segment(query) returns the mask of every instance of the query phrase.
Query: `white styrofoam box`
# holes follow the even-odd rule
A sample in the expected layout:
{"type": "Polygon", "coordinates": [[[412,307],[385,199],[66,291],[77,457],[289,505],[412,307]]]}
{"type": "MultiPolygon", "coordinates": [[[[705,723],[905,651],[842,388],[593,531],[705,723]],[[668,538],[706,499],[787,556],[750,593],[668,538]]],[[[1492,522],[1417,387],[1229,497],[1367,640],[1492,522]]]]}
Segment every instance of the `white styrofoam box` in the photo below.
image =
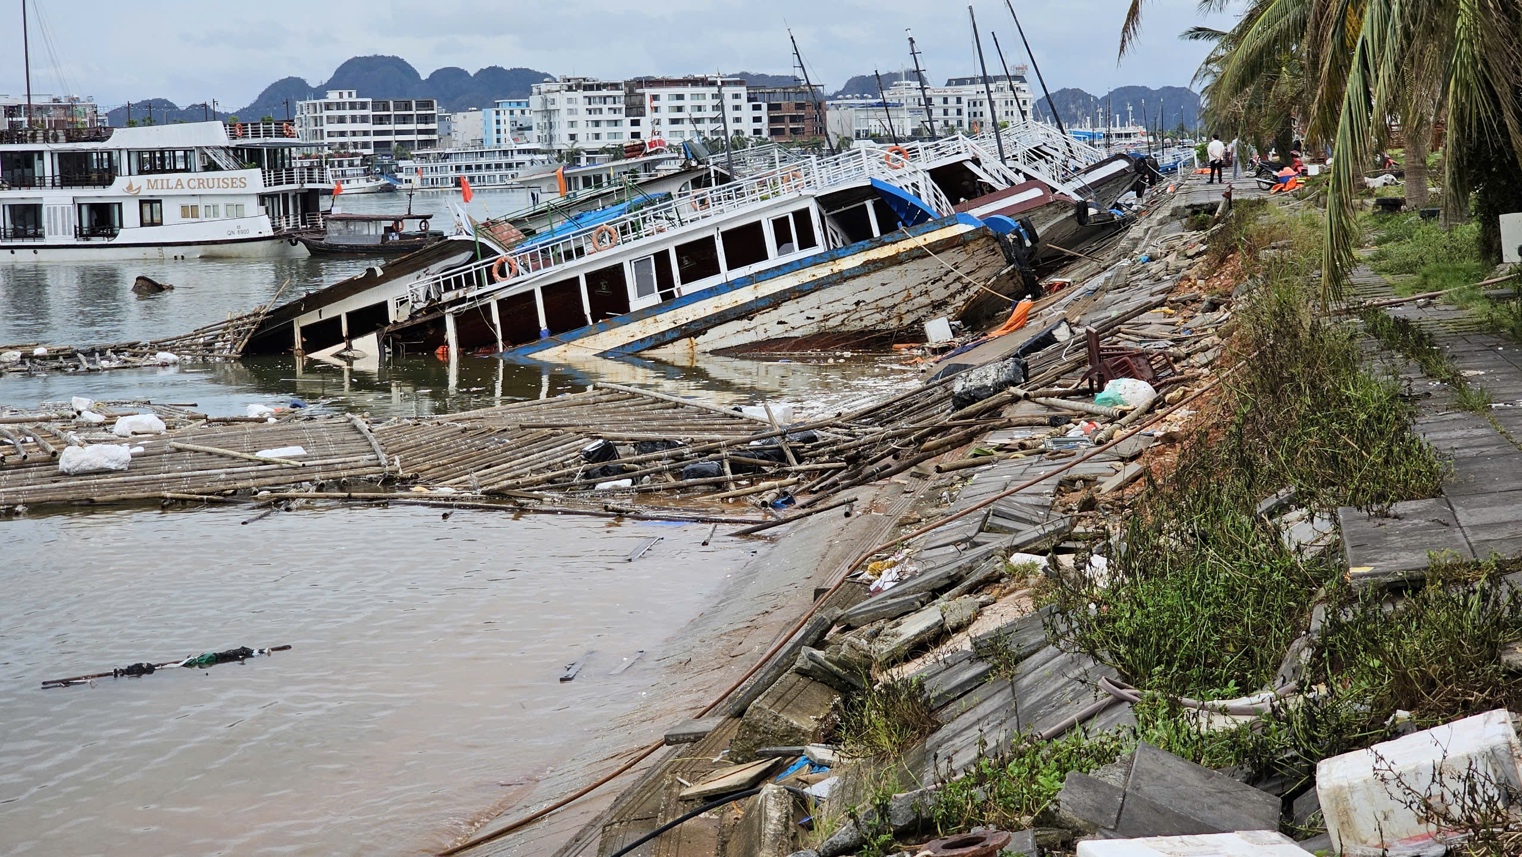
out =
{"type": "Polygon", "coordinates": [[[953,335],[949,320],[943,317],[926,322],[924,326],[927,342],[934,344],[951,340],[953,335]]]}
{"type": "Polygon", "coordinates": [[[80,475],[128,470],[131,458],[130,450],[124,445],[97,444],[82,447],[70,446],[63,449],[58,460],[59,472],[65,475],[80,475]]]}
{"type": "Polygon", "coordinates": [[[1442,855],[1447,849],[1437,830],[1419,820],[1411,805],[1424,800],[1457,809],[1467,781],[1482,793],[1503,784],[1511,789],[1522,789],[1522,749],[1510,711],[1498,709],[1319,762],[1317,769],[1317,792],[1334,848],[1348,857],[1442,855]]]}
{"type": "Polygon", "coordinates": [[[1078,842],[1077,857],[1306,857],[1309,853],[1287,837],[1275,831],[1245,831],[1229,833],[1117,840],[1094,840],[1078,842]]]}
{"type": "Polygon", "coordinates": [[[1500,216],[1500,227],[1503,256],[1503,262],[1507,264],[1522,264],[1522,212],[1505,214],[1500,216]]]}

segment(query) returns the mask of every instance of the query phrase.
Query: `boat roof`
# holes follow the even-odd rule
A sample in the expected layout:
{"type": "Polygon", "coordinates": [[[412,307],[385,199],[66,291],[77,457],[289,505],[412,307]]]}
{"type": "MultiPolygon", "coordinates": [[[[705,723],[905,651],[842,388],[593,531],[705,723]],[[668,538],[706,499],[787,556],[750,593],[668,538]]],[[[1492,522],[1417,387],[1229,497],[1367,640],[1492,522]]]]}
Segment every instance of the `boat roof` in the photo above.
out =
{"type": "Polygon", "coordinates": [[[41,145],[51,148],[96,150],[103,149],[180,149],[200,147],[225,147],[235,145],[221,121],[207,121],[109,129],[109,136],[103,140],[75,142],[12,144],[32,148],[41,145]]]}
{"type": "Polygon", "coordinates": [[[324,215],[324,219],[330,221],[376,221],[391,222],[397,220],[431,220],[435,215],[425,213],[390,214],[380,213],[336,213],[324,215]]]}

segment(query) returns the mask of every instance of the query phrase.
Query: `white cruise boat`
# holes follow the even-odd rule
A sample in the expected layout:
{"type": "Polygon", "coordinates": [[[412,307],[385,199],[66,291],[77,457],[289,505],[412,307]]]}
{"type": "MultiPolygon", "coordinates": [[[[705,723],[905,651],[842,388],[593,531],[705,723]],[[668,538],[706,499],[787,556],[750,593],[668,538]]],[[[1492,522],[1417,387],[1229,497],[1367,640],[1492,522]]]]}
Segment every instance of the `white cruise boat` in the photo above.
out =
{"type": "MultiPolygon", "coordinates": [[[[477,147],[417,151],[413,158],[412,184],[420,190],[451,190],[459,187],[461,178],[466,178],[474,190],[506,188],[513,185],[525,172],[553,164],[553,159],[540,147],[526,145],[493,148],[477,147]]],[[[399,170],[401,180],[405,181],[410,177],[399,170]]]]}
{"type": "Polygon", "coordinates": [[[355,154],[332,154],[303,160],[307,163],[320,163],[326,167],[328,180],[325,190],[329,193],[341,186],[343,194],[365,194],[390,192],[395,190],[395,184],[387,179],[376,169],[366,164],[366,156],[355,154]]]}
{"type": "Polygon", "coordinates": [[[294,154],[302,146],[277,123],[229,127],[218,121],[129,128],[25,129],[0,131],[0,263],[192,258],[306,256],[295,233],[318,224],[318,190],[324,178],[321,172],[300,167],[294,154]]]}

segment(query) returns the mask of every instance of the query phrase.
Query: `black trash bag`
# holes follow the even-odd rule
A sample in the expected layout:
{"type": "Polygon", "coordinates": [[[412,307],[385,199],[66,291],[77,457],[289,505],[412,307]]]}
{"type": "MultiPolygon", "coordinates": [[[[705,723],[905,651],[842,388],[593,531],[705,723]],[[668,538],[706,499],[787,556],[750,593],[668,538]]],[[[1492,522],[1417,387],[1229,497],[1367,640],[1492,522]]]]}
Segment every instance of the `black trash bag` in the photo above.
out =
{"type": "Polygon", "coordinates": [[[1005,360],[967,371],[959,375],[953,383],[952,410],[960,410],[1024,382],[1026,377],[1026,363],[1022,358],[1012,357],[1005,360]]]}
{"type": "Polygon", "coordinates": [[[709,461],[701,461],[686,465],[681,472],[681,480],[686,480],[716,478],[723,475],[721,462],[709,461]]]}
{"type": "Polygon", "coordinates": [[[635,455],[645,455],[682,448],[684,443],[674,440],[659,440],[657,441],[637,441],[634,445],[635,455]]]}
{"type": "Polygon", "coordinates": [[[596,441],[582,449],[580,454],[583,461],[594,464],[618,460],[619,455],[616,445],[610,441],[602,439],[596,441]]]}

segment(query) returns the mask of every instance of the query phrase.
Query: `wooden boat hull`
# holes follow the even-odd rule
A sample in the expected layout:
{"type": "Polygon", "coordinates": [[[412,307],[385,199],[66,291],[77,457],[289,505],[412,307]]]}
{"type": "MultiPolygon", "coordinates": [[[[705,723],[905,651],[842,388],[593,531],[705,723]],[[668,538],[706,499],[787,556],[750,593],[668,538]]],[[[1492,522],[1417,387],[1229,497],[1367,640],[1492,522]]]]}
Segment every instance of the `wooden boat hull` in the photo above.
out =
{"type": "Polygon", "coordinates": [[[402,256],[424,248],[440,240],[441,236],[431,236],[427,238],[407,239],[392,242],[374,243],[335,243],[323,238],[302,237],[298,239],[313,255],[332,256],[353,256],[386,257],[402,256]]]}

